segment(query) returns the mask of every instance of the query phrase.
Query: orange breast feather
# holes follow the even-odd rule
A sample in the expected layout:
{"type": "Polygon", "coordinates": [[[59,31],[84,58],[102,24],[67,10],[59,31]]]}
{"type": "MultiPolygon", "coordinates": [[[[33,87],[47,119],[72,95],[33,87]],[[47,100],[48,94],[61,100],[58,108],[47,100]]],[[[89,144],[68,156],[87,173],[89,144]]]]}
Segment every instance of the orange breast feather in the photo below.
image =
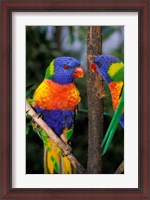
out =
{"type": "Polygon", "coordinates": [[[120,101],[121,92],[123,87],[123,82],[112,82],[108,84],[109,88],[111,92],[112,100],[112,105],[114,110],[116,110],[120,101]]]}
{"type": "Polygon", "coordinates": [[[79,91],[77,89],[74,83],[67,84],[65,85],[61,85],[53,82],[53,81],[46,79],[43,80],[43,81],[36,90],[34,94],[34,101],[37,106],[43,109],[56,110],[74,110],[80,101],[79,91]]]}

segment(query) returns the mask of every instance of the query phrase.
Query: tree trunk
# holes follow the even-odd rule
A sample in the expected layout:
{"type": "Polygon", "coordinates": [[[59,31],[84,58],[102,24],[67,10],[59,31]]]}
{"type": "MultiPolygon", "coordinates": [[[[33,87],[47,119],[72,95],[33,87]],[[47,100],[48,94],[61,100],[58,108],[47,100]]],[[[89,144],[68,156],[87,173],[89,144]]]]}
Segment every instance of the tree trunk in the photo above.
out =
{"type": "Polygon", "coordinates": [[[101,76],[92,72],[90,66],[93,61],[93,58],[98,55],[102,53],[102,28],[99,26],[89,26],[87,32],[87,55],[88,67],[87,80],[88,110],[89,123],[88,132],[88,156],[87,173],[90,174],[98,174],[102,173],[102,151],[100,147],[101,141],[102,143],[103,127],[103,113],[102,96],[104,91],[103,85],[103,81],[101,76]]]}

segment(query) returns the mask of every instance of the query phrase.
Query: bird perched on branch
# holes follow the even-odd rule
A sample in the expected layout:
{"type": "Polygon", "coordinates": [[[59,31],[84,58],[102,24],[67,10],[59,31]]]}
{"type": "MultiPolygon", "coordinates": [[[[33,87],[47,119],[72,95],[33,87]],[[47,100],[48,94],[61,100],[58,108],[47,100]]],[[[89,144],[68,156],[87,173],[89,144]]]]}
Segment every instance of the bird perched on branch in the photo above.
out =
{"type": "MultiPolygon", "coordinates": [[[[79,61],[72,57],[59,57],[54,59],[46,69],[45,78],[35,91],[33,97],[33,102],[32,104],[36,111],[43,119],[47,124],[57,135],[59,137],[66,143],[67,143],[73,133],[74,121],[76,114],[77,106],[80,101],[80,95],[78,90],[73,82],[73,78],[83,78],[84,72],[80,65],[79,61]]],[[[62,152],[55,143],[50,140],[43,130],[39,130],[39,133],[43,141],[46,148],[46,164],[47,172],[52,174],[57,173],[62,173],[66,174],[75,172],[70,162],[67,157],[63,156],[62,152]]]]}
{"type": "MultiPolygon", "coordinates": [[[[114,110],[116,110],[119,104],[122,93],[122,92],[124,85],[124,65],[117,57],[109,55],[100,55],[94,58],[94,63],[92,63],[91,67],[93,72],[98,73],[102,76],[108,85],[109,88],[111,93],[112,101],[112,105],[114,110]]],[[[120,118],[120,123],[123,128],[124,128],[124,114],[123,112],[120,118]]]]}

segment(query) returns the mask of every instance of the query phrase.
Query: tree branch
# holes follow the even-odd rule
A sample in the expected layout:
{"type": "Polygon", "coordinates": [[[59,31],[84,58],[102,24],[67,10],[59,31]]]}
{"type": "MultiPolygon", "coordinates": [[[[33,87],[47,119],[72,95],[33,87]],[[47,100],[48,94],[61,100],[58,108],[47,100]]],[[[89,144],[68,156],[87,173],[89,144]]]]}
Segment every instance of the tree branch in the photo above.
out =
{"type": "Polygon", "coordinates": [[[124,160],[123,160],[117,169],[115,173],[116,174],[122,174],[124,171],[124,160]]]}
{"type": "Polygon", "coordinates": [[[88,107],[89,124],[88,131],[88,165],[87,169],[88,173],[93,174],[98,174],[102,173],[102,152],[100,148],[100,145],[102,141],[103,129],[103,113],[102,96],[104,92],[103,89],[103,80],[101,76],[99,75],[94,74],[91,70],[91,65],[93,62],[93,58],[98,55],[101,54],[102,44],[102,31],[100,26],[90,26],[88,27],[87,36],[87,58],[88,64],[87,83],[87,87],[88,107]]]}
{"type": "Polygon", "coordinates": [[[69,145],[64,143],[52,130],[38,115],[29,104],[26,100],[26,113],[31,116],[34,121],[42,128],[49,137],[63,152],[66,157],[67,155],[67,157],[70,161],[72,165],[76,168],[76,172],[81,174],[84,173],[85,169],[83,167],[77,160],[72,153],[71,154],[72,149],[69,145]]]}

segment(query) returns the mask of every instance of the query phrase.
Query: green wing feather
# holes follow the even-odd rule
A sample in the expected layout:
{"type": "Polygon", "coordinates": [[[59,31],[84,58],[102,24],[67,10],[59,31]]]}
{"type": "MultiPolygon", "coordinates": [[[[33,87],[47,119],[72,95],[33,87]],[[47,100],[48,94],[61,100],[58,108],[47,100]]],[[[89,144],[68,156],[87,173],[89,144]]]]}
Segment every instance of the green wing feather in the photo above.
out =
{"type": "Polygon", "coordinates": [[[122,114],[122,112],[124,108],[124,89],[123,89],[121,98],[117,109],[114,115],[108,128],[104,138],[102,142],[101,147],[103,147],[105,143],[104,151],[103,149],[103,155],[105,154],[108,149],[110,144],[112,140],[118,125],[120,120],[120,118],[122,114]]]}

